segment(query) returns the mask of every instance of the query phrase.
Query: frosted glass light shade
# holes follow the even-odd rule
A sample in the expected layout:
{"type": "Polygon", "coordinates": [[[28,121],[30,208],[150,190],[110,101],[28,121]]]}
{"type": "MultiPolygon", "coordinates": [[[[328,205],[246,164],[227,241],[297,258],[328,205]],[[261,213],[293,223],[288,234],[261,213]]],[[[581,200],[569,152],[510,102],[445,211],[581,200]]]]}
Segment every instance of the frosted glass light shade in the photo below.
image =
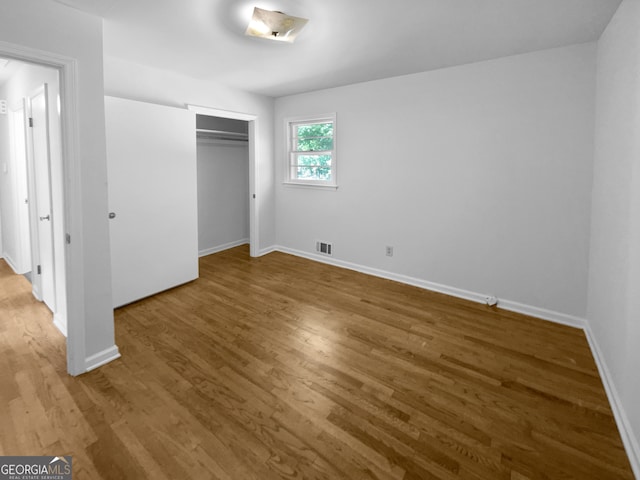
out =
{"type": "Polygon", "coordinates": [[[290,16],[281,12],[265,10],[255,7],[253,13],[251,20],[245,32],[246,35],[278,41],[292,43],[300,31],[306,24],[309,20],[303,18],[290,16]]]}

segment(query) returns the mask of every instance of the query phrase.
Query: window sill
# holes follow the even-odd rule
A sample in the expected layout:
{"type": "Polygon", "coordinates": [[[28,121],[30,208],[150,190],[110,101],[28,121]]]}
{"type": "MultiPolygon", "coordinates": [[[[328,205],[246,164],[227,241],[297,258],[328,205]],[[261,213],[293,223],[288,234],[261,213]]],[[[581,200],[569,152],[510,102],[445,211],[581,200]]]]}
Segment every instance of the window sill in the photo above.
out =
{"type": "Polygon", "coordinates": [[[316,184],[310,183],[292,182],[288,182],[284,181],[283,185],[291,187],[298,187],[316,189],[330,189],[337,190],[339,185],[316,184]]]}

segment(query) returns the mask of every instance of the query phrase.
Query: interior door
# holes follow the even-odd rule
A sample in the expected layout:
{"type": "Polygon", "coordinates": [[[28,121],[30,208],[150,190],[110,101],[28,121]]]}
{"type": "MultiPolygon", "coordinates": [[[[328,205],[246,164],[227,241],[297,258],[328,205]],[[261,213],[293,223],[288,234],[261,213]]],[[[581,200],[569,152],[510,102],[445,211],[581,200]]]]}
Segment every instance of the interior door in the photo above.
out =
{"type": "Polygon", "coordinates": [[[26,273],[31,271],[31,241],[29,221],[27,158],[25,126],[25,109],[22,101],[20,106],[10,112],[10,119],[13,150],[13,160],[16,172],[16,202],[19,245],[18,273],[26,273]]]}
{"type": "Polygon", "coordinates": [[[195,113],[187,110],[110,97],[105,97],[109,200],[113,304],[117,307],[198,278],[197,185],[196,137],[195,113]]]}
{"type": "Polygon", "coordinates": [[[45,84],[33,93],[29,99],[30,114],[29,127],[30,132],[33,180],[35,208],[31,210],[33,216],[35,212],[35,221],[31,221],[35,228],[34,237],[36,248],[32,249],[37,252],[37,262],[32,272],[32,279],[34,286],[38,285],[41,298],[53,313],[55,310],[55,276],[53,240],[50,157],[48,115],[48,94],[47,85],[45,84]]]}

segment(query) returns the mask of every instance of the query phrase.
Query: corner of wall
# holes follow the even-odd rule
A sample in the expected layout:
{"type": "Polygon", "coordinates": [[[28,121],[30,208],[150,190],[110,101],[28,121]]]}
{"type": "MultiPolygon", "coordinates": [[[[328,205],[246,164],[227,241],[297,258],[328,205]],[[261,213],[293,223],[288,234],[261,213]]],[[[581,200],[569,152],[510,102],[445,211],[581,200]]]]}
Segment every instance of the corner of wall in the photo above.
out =
{"type": "Polygon", "coordinates": [[[606,364],[604,355],[590,326],[587,320],[584,330],[606,393],[624,446],[632,469],[636,478],[640,478],[640,443],[633,431],[632,426],[627,415],[612,376],[606,364]]]}
{"type": "Polygon", "coordinates": [[[121,357],[117,344],[112,346],[86,358],[85,361],[85,373],[86,373],[108,363],[121,357]]]}

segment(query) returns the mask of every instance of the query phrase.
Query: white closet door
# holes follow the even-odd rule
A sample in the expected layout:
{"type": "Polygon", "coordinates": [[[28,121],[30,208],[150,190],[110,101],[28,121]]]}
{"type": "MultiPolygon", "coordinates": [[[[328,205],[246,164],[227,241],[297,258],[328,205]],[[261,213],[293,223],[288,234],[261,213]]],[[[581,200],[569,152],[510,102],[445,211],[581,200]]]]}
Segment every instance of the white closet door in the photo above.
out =
{"type": "Polygon", "coordinates": [[[191,111],[111,97],[105,97],[106,127],[110,211],[116,216],[110,220],[113,307],[121,306],[195,279],[198,275],[197,193],[197,172],[195,122],[195,114],[191,111]]]}

